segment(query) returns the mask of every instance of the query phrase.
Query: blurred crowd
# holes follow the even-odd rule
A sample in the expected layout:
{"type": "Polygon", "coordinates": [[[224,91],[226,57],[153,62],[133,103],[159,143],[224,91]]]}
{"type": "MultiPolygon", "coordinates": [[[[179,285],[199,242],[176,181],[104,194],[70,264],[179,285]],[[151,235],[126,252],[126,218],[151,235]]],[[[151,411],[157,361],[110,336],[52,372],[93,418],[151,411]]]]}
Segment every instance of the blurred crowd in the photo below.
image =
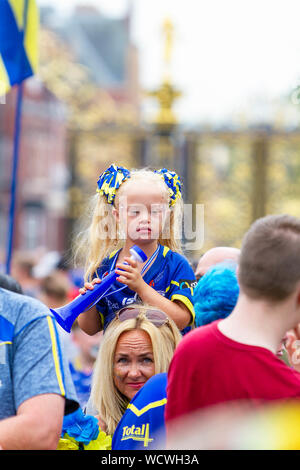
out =
{"type": "MultiPolygon", "coordinates": [[[[79,293],[79,289],[82,285],[83,281],[83,272],[79,269],[72,269],[66,255],[55,252],[47,252],[38,257],[36,255],[26,252],[19,252],[14,255],[11,268],[11,273],[10,277],[2,275],[2,284],[6,281],[8,287],[12,288],[12,284],[9,284],[9,278],[15,281],[14,288],[15,290],[18,283],[19,288],[19,292],[39,300],[50,309],[57,309],[71,302],[79,293]]],[[[67,333],[58,325],[57,326],[67,355],[69,359],[69,364],[80,405],[84,408],[90,395],[92,371],[101,339],[102,333],[90,336],[83,332],[78,326],[76,321],[72,328],[71,334],[67,333]]]]}
{"type": "MultiPolygon", "coordinates": [[[[241,250],[230,247],[215,247],[204,253],[192,266],[197,281],[192,291],[195,313],[194,330],[181,339],[178,329],[171,319],[158,309],[140,305],[122,308],[105,332],[101,331],[93,335],[86,334],[75,320],[69,335],[57,324],[80,407],[85,414],[77,414],[74,422],[69,417],[68,432],[84,422],[85,417],[96,417],[104,437],[113,436],[112,449],[166,448],[166,421],[169,427],[169,446],[173,449],[299,448],[300,444],[296,436],[300,425],[298,405],[270,406],[277,397],[298,398],[300,394],[298,347],[300,337],[298,303],[291,293],[284,294],[282,299],[271,300],[274,324],[270,323],[273,337],[281,338],[275,354],[265,347],[270,317],[268,300],[251,299],[247,291],[247,301],[255,310],[254,320],[248,315],[245,324],[230,313],[241,309],[240,318],[248,308],[240,307],[241,290],[239,280],[239,268],[245,266],[241,262],[241,250]],[[134,387],[122,379],[123,359],[128,356],[124,352],[140,346],[153,351],[154,365],[143,364],[145,380],[143,387],[134,387]],[[232,340],[215,326],[218,321],[227,319],[234,336],[242,340],[232,340]],[[251,403],[256,393],[265,395],[267,407],[254,409],[251,403]],[[250,376],[253,358],[258,376],[257,384],[252,378],[247,384],[247,360],[250,376]],[[252,399],[235,403],[234,395],[242,387],[241,396],[252,399]],[[296,315],[294,320],[285,319],[282,313],[285,308],[296,315]],[[262,305],[261,324],[253,325],[262,305]],[[119,374],[112,375],[112,363],[119,367],[119,374]],[[257,335],[253,341],[247,336],[252,328],[257,335]],[[151,424],[154,438],[150,438],[146,431],[151,424]],[[286,335],[278,336],[279,324],[286,335]],[[267,385],[262,385],[267,370],[267,385]],[[282,425],[285,430],[285,438],[280,431],[282,425]],[[270,364],[270,370],[265,369],[265,362],[270,364]],[[242,325],[241,330],[235,330],[236,325],[242,325]],[[215,341],[211,347],[207,339],[215,341]],[[263,377],[260,384],[259,373],[263,377]],[[200,396],[204,396],[202,405],[200,396]]],[[[11,276],[0,274],[0,287],[37,299],[50,309],[57,309],[69,303],[78,295],[83,283],[83,272],[71,268],[64,256],[51,251],[38,259],[18,252],[13,258],[11,276]]],[[[255,268],[253,277],[259,286],[265,282],[266,274],[255,268]]],[[[283,236],[288,238],[294,228],[292,219],[291,226],[283,236]]],[[[244,259],[250,253],[251,243],[244,250],[244,259]]],[[[291,275],[300,280],[300,273],[293,271],[291,275]]],[[[68,449],[74,443],[67,440],[64,444],[68,449]]],[[[277,271],[272,261],[268,269],[277,271]]],[[[251,266],[247,265],[246,271],[251,274],[251,266]]],[[[300,224],[298,220],[295,231],[295,237],[300,224]]],[[[269,295],[267,286],[262,295],[269,295]]],[[[280,229],[284,232],[285,218],[280,229]]],[[[138,373],[131,367],[130,374],[138,373]]],[[[255,241],[252,245],[260,252],[255,241]]],[[[268,238],[265,249],[272,240],[268,238]]],[[[281,281],[277,281],[277,288],[281,286],[281,281]]],[[[87,442],[93,442],[91,435],[87,442]]],[[[279,253],[276,260],[280,264],[279,253]]],[[[276,285],[276,275],[272,281],[276,285]]]]}

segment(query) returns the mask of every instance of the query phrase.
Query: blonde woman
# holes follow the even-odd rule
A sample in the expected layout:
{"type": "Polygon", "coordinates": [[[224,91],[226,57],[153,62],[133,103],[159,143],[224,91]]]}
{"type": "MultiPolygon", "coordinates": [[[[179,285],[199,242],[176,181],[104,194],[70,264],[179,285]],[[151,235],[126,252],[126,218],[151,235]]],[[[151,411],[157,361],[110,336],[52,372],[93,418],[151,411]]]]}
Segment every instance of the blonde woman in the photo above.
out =
{"type": "Polygon", "coordinates": [[[95,205],[92,211],[92,223],[81,239],[81,246],[86,258],[85,285],[79,292],[83,294],[107,274],[116,268],[119,276],[108,294],[93,307],[78,317],[78,323],[85,332],[92,335],[107,327],[114,317],[117,310],[140,299],[144,303],[151,304],[164,311],[176,324],[181,331],[194,323],[193,284],[196,280],[192,268],[187,260],[182,254],[181,243],[182,203],[180,179],[177,174],[166,169],[154,171],[148,169],[130,170],[112,164],[100,177],[98,183],[98,193],[95,198],[95,205]],[[143,265],[130,259],[130,248],[137,244],[149,258],[143,265]]]}
{"type": "Polygon", "coordinates": [[[124,308],[117,312],[116,317],[111,323],[104,334],[94,369],[90,402],[87,411],[92,406],[99,419],[100,426],[107,434],[113,434],[129,403],[135,395],[152,376],[167,371],[175,349],[181,338],[181,334],[172,320],[163,312],[155,307],[142,305],[134,305],[124,308]]]}

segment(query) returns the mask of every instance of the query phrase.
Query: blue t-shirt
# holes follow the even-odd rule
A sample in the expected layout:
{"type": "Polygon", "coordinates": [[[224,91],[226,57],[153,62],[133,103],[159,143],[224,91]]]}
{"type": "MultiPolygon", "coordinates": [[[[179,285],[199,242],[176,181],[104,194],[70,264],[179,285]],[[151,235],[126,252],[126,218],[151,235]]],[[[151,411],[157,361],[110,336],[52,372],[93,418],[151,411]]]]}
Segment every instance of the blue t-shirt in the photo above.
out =
{"type": "Polygon", "coordinates": [[[62,352],[55,320],[48,308],[36,299],[0,288],[0,420],[16,415],[18,408],[25,400],[41,394],[58,394],[66,398],[66,412],[78,408],[78,401],[66,358],[62,352]]]}
{"type": "Polygon", "coordinates": [[[113,436],[112,443],[112,450],[147,450],[164,449],[166,442],[166,436],[164,415],[165,407],[167,400],[166,396],[167,382],[167,373],[163,373],[152,376],[132,399],[118,425],[113,436]]]}
{"type": "MultiPolygon", "coordinates": [[[[160,245],[157,256],[152,264],[143,276],[144,281],[159,293],[172,301],[177,300],[185,304],[191,314],[191,321],[190,326],[194,324],[195,315],[193,301],[193,289],[196,284],[196,279],[192,268],[187,259],[182,255],[172,251],[166,246],[160,245]]],[[[96,305],[98,311],[101,317],[103,328],[106,329],[108,325],[115,317],[115,313],[122,308],[140,300],[137,294],[127,286],[117,281],[115,281],[110,290],[96,305]]],[[[98,277],[101,279],[115,268],[120,249],[116,250],[104,259],[97,271],[98,277]]]]}

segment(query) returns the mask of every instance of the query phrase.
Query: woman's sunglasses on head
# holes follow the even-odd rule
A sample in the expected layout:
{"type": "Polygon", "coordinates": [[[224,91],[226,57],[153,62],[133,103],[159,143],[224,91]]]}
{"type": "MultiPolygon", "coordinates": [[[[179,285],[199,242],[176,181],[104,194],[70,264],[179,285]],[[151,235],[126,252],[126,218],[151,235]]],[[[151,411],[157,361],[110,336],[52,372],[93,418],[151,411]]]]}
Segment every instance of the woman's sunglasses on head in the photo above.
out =
{"type": "Polygon", "coordinates": [[[134,307],[123,307],[120,311],[116,313],[116,316],[120,322],[130,319],[133,319],[139,317],[139,315],[143,315],[157,327],[160,327],[167,323],[168,323],[168,318],[166,314],[160,310],[143,308],[141,309],[134,307]]]}

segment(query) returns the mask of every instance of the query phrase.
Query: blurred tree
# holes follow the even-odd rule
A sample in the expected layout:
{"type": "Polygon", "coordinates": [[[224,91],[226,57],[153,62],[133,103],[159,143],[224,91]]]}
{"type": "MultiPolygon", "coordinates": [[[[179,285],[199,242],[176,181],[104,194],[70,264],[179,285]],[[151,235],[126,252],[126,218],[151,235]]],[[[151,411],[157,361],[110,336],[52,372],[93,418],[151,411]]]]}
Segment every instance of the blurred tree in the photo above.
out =
{"type": "Polygon", "coordinates": [[[126,102],[117,103],[106,90],[102,89],[90,80],[87,68],[83,65],[77,62],[70,48],[52,31],[42,27],[40,38],[40,77],[49,90],[63,102],[66,106],[69,131],[69,142],[70,160],[72,179],[69,190],[70,210],[70,231],[72,230],[74,221],[79,218],[87,204],[87,200],[95,190],[97,176],[112,162],[117,161],[122,165],[131,165],[134,154],[134,129],[138,126],[139,120],[135,107],[126,102]]]}

